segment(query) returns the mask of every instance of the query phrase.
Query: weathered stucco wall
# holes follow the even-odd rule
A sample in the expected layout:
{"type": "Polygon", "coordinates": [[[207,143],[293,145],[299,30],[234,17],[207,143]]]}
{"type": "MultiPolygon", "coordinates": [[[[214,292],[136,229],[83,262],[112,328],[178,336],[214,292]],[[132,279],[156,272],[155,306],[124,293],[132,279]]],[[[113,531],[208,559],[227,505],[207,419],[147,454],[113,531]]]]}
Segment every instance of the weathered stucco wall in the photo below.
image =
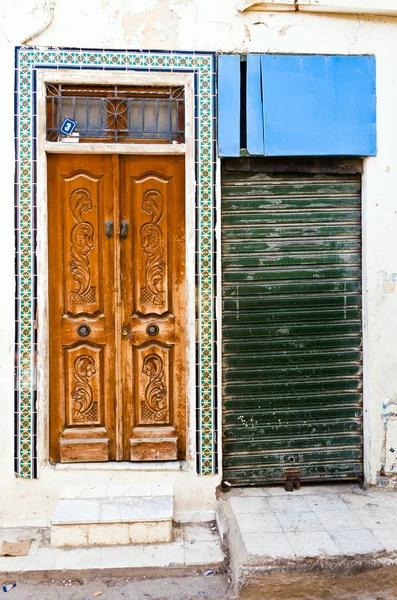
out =
{"type": "MultiPolygon", "coordinates": [[[[127,0],[87,0],[83,3],[73,0],[3,0],[4,30],[9,40],[15,44],[28,43],[35,45],[105,48],[114,48],[202,50],[229,52],[267,51],[272,52],[310,52],[353,53],[374,52],[377,45],[376,38],[378,33],[380,45],[387,46],[381,32],[388,30],[391,37],[395,20],[391,18],[375,18],[364,16],[333,16],[279,12],[241,11],[243,3],[235,0],[136,0],[132,3],[127,0]]],[[[353,2],[345,0],[336,2],[326,0],[315,0],[318,5],[336,4],[349,6],[353,2]]],[[[377,3],[372,0],[354,1],[369,10],[377,3]]],[[[388,0],[387,4],[397,11],[397,1],[388,0]]]]}
{"type": "MultiPolygon", "coordinates": [[[[375,54],[377,64],[378,156],[365,160],[363,205],[365,362],[364,367],[365,401],[365,469],[367,482],[375,485],[381,472],[391,476],[396,470],[397,445],[395,421],[397,414],[397,285],[397,147],[397,120],[395,116],[397,99],[397,18],[343,17],[294,13],[238,12],[235,0],[89,0],[83,3],[73,0],[5,0],[3,8],[3,32],[1,53],[2,97],[1,123],[3,154],[0,164],[2,187],[2,234],[0,238],[2,261],[2,293],[0,297],[0,471],[1,488],[0,505],[6,500],[8,516],[29,515],[33,493],[42,513],[50,511],[56,501],[61,478],[68,485],[85,481],[86,475],[68,471],[56,475],[50,471],[38,481],[17,481],[13,474],[13,376],[14,306],[13,259],[14,255],[13,224],[13,107],[14,45],[28,39],[30,45],[106,48],[205,50],[228,52],[322,53],[343,54],[375,54]],[[43,32],[35,36],[43,27],[47,27],[43,32]]],[[[132,477],[136,480],[172,480],[185,499],[177,501],[179,511],[188,511],[212,508],[218,478],[199,478],[192,473],[149,474],[144,476],[138,473],[132,477]]],[[[123,480],[123,475],[107,471],[88,475],[93,484],[123,480]]]]}

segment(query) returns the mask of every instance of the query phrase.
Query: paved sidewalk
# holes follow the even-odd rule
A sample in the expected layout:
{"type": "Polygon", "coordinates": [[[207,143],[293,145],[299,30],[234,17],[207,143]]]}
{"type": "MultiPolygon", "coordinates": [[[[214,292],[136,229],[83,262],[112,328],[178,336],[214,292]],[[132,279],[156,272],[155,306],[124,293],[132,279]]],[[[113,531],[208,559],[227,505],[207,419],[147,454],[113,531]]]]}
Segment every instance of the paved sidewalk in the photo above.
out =
{"type": "Polygon", "coordinates": [[[346,485],[334,486],[306,486],[291,493],[280,487],[241,489],[224,494],[220,500],[218,516],[221,531],[227,539],[230,551],[233,577],[236,585],[253,568],[275,569],[287,567],[294,569],[306,568],[316,563],[334,562],[339,563],[360,557],[372,560],[386,558],[392,562],[397,561],[397,492],[377,489],[362,490],[357,486],[346,485]]]}
{"type": "Polygon", "coordinates": [[[72,576],[78,576],[88,572],[92,575],[110,576],[117,574],[124,576],[160,575],[159,569],[166,568],[162,575],[185,574],[199,572],[210,569],[214,571],[224,570],[224,556],[216,526],[207,523],[174,526],[174,539],[172,543],[140,545],[91,547],[63,549],[50,547],[50,528],[37,529],[27,528],[0,529],[0,538],[9,541],[31,540],[31,546],[28,555],[16,558],[0,557],[0,581],[19,574],[45,578],[63,577],[67,572],[72,576]]]}

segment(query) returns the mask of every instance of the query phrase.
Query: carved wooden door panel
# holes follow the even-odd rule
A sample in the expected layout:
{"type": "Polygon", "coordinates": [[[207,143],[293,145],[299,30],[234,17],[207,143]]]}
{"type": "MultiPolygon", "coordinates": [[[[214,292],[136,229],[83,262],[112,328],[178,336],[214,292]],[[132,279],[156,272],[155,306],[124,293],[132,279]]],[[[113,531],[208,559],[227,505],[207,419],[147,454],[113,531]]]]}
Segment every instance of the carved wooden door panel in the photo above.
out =
{"type": "Polygon", "coordinates": [[[50,388],[50,460],[57,462],[75,462],[121,460],[174,460],[184,457],[186,444],[185,237],[184,157],[78,155],[48,155],[49,316],[50,388]]]}
{"type": "Polygon", "coordinates": [[[114,238],[109,230],[105,232],[105,221],[114,221],[115,192],[113,171],[114,157],[98,155],[48,155],[48,214],[50,371],[50,460],[63,462],[104,461],[116,458],[115,338],[114,331],[115,257],[114,238]]]}
{"type": "Polygon", "coordinates": [[[183,457],[185,452],[186,407],[186,357],[185,334],[186,305],[185,288],[185,233],[184,158],[177,156],[121,156],[120,161],[120,218],[131,227],[121,243],[122,336],[124,460],[173,460],[183,457]]]}

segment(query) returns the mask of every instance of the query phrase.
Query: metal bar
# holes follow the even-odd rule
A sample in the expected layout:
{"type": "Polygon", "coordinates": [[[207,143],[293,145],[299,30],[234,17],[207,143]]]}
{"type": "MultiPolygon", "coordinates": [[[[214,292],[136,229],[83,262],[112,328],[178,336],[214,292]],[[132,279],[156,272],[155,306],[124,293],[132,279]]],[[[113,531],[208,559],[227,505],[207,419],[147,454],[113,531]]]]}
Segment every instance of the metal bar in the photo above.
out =
{"type": "Polygon", "coordinates": [[[51,113],[51,125],[53,129],[56,124],[54,121],[55,109],[55,99],[53,96],[51,99],[52,112],[51,113]]]}
{"type": "Polygon", "coordinates": [[[172,110],[174,102],[173,101],[171,94],[171,90],[170,89],[169,104],[170,122],[170,133],[169,138],[170,142],[172,142],[173,136],[173,125],[172,110]]]}
{"type": "Polygon", "coordinates": [[[59,130],[61,123],[61,111],[62,113],[61,97],[57,98],[57,129],[59,130]]]}
{"type": "Polygon", "coordinates": [[[104,131],[105,128],[104,125],[103,113],[104,109],[104,99],[101,99],[100,108],[100,123],[101,131],[104,131]]]}
{"type": "Polygon", "coordinates": [[[131,103],[132,101],[129,97],[127,100],[127,114],[126,118],[127,130],[127,136],[131,131],[131,103]]]}

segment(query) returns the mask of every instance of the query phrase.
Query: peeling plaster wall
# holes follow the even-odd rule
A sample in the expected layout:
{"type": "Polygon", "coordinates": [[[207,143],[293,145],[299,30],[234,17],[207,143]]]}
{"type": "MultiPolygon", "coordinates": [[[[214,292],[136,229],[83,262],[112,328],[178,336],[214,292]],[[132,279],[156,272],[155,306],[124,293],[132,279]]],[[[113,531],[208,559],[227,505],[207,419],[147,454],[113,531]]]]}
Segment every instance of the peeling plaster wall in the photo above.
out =
{"type": "MultiPolygon", "coordinates": [[[[396,19],[390,18],[374,18],[363,16],[336,16],[252,11],[243,13],[238,10],[239,2],[235,0],[114,0],[85,0],[84,4],[77,0],[3,0],[4,30],[9,40],[17,45],[45,25],[53,11],[51,26],[31,40],[31,45],[151,49],[206,50],[224,52],[266,51],[273,52],[330,52],[350,53],[373,52],[378,45],[386,46],[381,33],[387,30],[392,38],[396,19]]],[[[373,6],[373,0],[361,0],[360,6],[373,6]]]]}
{"type": "MultiPolygon", "coordinates": [[[[375,54],[377,62],[378,156],[365,160],[363,202],[364,323],[365,469],[367,483],[377,484],[380,473],[394,479],[397,450],[396,416],[397,390],[397,288],[393,279],[397,272],[397,123],[395,111],[397,104],[397,18],[346,17],[290,13],[238,12],[235,0],[86,0],[82,3],[75,0],[4,0],[1,41],[2,109],[0,113],[3,155],[0,163],[2,187],[2,221],[4,225],[0,242],[2,261],[2,293],[0,297],[0,461],[0,508],[5,499],[11,513],[19,503],[19,513],[29,512],[29,497],[33,493],[42,499],[46,512],[53,506],[58,492],[49,481],[21,482],[13,476],[13,316],[14,306],[13,259],[14,253],[13,222],[13,58],[14,46],[47,26],[31,40],[30,45],[105,48],[204,50],[224,52],[327,53],[338,54],[375,54]],[[387,416],[387,407],[392,404],[393,408],[387,416]]],[[[191,474],[188,483],[176,472],[172,477],[178,488],[190,491],[182,510],[209,509],[214,504],[216,479],[208,478],[198,486],[197,478],[191,474]]],[[[68,484],[79,483],[71,471],[64,475],[68,484]]],[[[148,479],[166,480],[164,473],[158,477],[152,473],[148,479]]],[[[89,481],[98,482],[100,478],[91,473],[89,481]]],[[[114,476],[118,483],[123,476],[119,474],[114,476]]]]}

